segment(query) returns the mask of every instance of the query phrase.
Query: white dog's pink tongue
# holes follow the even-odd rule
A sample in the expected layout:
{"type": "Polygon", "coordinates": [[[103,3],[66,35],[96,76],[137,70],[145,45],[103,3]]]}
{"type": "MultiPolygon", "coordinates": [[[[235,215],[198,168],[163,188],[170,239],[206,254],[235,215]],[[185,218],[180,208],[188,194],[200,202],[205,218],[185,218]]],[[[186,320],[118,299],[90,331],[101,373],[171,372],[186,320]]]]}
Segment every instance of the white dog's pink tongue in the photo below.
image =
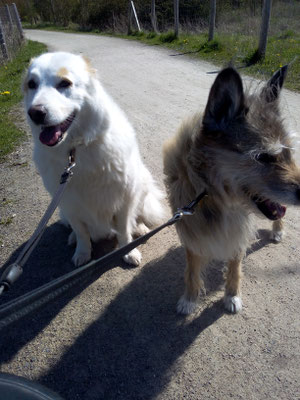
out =
{"type": "Polygon", "coordinates": [[[61,130],[59,125],[55,126],[53,126],[47,127],[41,132],[39,138],[42,143],[48,146],[54,146],[59,140],[62,134],[61,130]]]}

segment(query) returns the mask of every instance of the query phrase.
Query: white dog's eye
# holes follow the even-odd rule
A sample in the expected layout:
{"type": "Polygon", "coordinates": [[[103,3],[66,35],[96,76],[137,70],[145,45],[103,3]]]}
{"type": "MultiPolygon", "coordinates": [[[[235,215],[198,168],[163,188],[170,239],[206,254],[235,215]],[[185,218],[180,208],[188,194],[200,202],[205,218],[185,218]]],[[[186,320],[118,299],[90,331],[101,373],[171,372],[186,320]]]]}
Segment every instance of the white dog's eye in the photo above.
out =
{"type": "Polygon", "coordinates": [[[66,79],[62,79],[64,80],[61,80],[57,86],[57,88],[67,88],[71,86],[72,84],[72,82],[66,79]]]}
{"type": "Polygon", "coordinates": [[[31,89],[36,89],[37,87],[37,83],[33,80],[32,79],[28,81],[28,88],[31,89]]]}

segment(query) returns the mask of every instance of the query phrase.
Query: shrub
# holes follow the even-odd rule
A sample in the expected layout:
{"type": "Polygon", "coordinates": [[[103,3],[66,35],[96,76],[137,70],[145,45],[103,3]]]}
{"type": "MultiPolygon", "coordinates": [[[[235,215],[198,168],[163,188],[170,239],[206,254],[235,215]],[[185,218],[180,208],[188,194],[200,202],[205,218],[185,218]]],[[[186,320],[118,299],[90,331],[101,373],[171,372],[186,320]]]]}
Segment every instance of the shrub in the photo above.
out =
{"type": "Polygon", "coordinates": [[[177,39],[177,38],[174,32],[170,31],[169,32],[162,34],[159,36],[159,40],[163,43],[170,43],[177,39]]]}
{"type": "Polygon", "coordinates": [[[223,49],[223,45],[221,44],[219,40],[215,39],[214,40],[208,41],[203,44],[200,48],[199,50],[205,52],[203,53],[208,53],[213,52],[220,51],[223,49]]]}

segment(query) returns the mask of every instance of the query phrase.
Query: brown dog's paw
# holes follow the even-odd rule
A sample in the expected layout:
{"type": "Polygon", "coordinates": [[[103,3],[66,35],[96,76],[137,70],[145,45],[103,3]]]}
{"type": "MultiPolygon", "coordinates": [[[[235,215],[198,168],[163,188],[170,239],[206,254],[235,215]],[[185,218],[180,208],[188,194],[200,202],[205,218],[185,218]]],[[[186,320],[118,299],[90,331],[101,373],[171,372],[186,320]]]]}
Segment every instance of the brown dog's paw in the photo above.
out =
{"type": "Polygon", "coordinates": [[[281,242],[284,236],[284,231],[280,231],[274,230],[270,232],[270,239],[275,242],[277,243],[281,242]]]}
{"type": "Polygon", "coordinates": [[[198,303],[185,299],[187,298],[183,295],[179,300],[177,304],[177,311],[180,315],[181,314],[187,315],[192,313],[195,311],[197,304],[198,303]]]}

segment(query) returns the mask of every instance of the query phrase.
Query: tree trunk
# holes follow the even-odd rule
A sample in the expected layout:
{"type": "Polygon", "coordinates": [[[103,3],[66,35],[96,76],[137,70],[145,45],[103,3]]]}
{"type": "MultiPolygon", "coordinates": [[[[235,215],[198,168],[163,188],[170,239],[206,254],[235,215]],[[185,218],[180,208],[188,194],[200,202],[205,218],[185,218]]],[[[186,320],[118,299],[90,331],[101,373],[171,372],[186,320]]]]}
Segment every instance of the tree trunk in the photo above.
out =
{"type": "Polygon", "coordinates": [[[177,39],[179,32],[179,0],[174,0],[174,32],[177,39]]]}
{"type": "Polygon", "coordinates": [[[262,13],[262,20],[260,33],[259,44],[257,54],[257,56],[259,60],[264,59],[266,51],[267,43],[268,32],[271,12],[272,0],[264,0],[263,8],[262,13]]]}
{"type": "Polygon", "coordinates": [[[213,40],[214,36],[215,27],[216,13],[216,0],[210,0],[210,5],[209,22],[209,32],[208,39],[209,41],[213,40]]]}
{"type": "Polygon", "coordinates": [[[156,33],[158,33],[157,24],[156,14],[155,5],[155,0],[151,0],[151,22],[153,30],[156,33]]]}
{"type": "Polygon", "coordinates": [[[54,1],[52,0],[50,0],[51,11],[52,13],[53,18],[53,22],[56,23],[57,19],[56,18],[56,14],[54,5],[54,1]]]}
{"type": "Polygon", "coordinates": [[[131,5],[131,1],[129,0],[128,3],[128,14],[127,33],[129,36],[132,32],[132,14],[133,14],[131,5]]]}

